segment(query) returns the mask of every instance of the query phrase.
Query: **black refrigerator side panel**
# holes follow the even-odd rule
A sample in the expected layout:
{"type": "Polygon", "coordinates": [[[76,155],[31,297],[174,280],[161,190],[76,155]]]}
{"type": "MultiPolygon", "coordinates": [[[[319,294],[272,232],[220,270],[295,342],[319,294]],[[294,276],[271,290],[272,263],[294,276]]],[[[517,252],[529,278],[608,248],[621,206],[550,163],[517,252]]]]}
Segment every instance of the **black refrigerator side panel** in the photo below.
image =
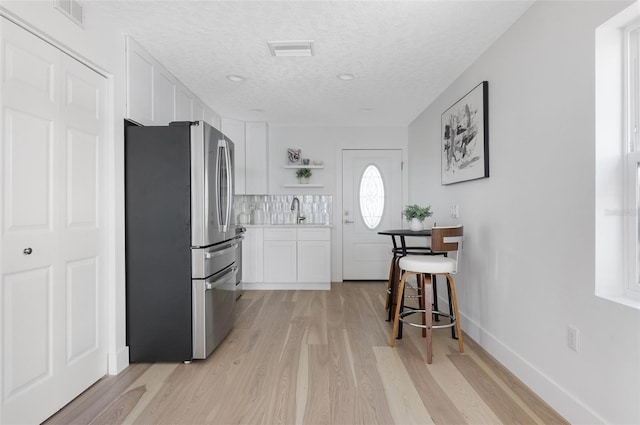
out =
{"type": "Polygon", "coordinates": [[[131,362],[180,361],[192,360],[192,322],[190,226],[190,147],[188,127],[130,127],[126,129],[125,148],[126,256],[127,340],[131,362]]]}

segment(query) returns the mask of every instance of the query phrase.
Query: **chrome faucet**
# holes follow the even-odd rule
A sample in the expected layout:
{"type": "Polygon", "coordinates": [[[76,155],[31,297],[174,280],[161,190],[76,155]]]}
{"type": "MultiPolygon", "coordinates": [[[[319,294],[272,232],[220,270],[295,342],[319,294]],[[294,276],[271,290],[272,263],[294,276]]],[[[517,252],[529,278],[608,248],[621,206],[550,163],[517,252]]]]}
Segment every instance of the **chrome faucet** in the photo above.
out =
{"type": "Polygon", "coordinates": [[[298,198],[294,197],[292,201],[290,208],[292,212],[296,208],[296,204],[297,204],[297,208],[296,223],[300,224],[307,218],[300,215],[300,202],[298,198]]]}

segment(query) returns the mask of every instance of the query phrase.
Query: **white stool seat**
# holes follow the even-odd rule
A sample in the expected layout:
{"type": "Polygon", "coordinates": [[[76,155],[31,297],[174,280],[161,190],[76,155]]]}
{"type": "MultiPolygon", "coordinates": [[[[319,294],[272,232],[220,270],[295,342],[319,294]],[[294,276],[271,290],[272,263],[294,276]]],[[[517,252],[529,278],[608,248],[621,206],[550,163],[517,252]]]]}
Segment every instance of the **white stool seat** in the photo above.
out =
{"type": "Polygon", "coordinates": [[[403,270],[409,270],[414,272],[430,274],[436,274],[453,273],[456,269],[456,260],[454,259],[442,256],[419,256],[409,255],[401,258],[399,261],[399,267],[403,270]]]}

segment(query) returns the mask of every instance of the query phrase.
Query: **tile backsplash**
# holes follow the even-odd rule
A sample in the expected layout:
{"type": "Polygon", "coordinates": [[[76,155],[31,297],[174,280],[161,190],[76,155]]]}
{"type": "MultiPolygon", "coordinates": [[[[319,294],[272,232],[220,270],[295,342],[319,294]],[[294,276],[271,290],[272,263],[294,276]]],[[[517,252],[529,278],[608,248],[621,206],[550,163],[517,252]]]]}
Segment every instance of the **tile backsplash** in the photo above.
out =
{"type": "Polygon", "coordinates": [[[332,195],[235,195],[234,199],[235,219],[237,224],[270,224],[275,225],[296,224],[297,212],[291,210],[294,198],[298,198],[300,205],[300,215],[305,217],[304,224],[331,224],[332,210],[332,195]]]}

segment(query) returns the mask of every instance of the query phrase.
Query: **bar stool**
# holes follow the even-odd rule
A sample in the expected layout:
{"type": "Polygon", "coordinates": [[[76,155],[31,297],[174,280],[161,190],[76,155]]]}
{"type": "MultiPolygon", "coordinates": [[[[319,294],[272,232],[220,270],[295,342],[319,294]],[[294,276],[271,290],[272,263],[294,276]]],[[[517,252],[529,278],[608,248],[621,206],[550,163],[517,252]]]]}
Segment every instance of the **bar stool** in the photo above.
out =
{"type": "MultiPolygon", "coordinates": [[[[398,264],[400,259],[404,256],[409,255],[446,255],[446,252],[433,252],[430,246],[404,246],[398,247],[394,240],[394,246],[392,249],[392,257],[390,265],[388,281],[386,292],[386,299],[385,308],[388,312],[388,316],[387,321],[393,321],[393,309],[395,305],[392,301],[392,296],[397,293],[397,286],[401,274],[401,270],[398,264]]],[[[418,309],[424,309],[423,304],[424,298],[421,293],[422,284],[419,279],[416,287],[408,285],[409,288],[416,291],[416,295],[409,296],[405,294],[403,301],[407,298],[420,298],[418,309]]],[[[433,291],[433,310],[437,312],[439,310],[438,305],[437,285],[435,283],[435,275],[432,287],[433,291]]],[[[398,339],[402,338],[402,326],[400,325],[398,331],[398,339]]],[[[436,312],[434,316],[436,323],[440,320],[439,316],[436,312]]],[[[452,327],[452,337],[455,337],[455,331],[452,327]]],[[[426,330],[423,328],[423,336],[426,336],[426,330]]],[[[449,309],[453,308],[450,301],[449,309]]],[[[400,308],[405,309],[404,303],[400,308]]]]}
{"type": "Polygon", "coordinates": [[[461,256],[463,233],[463,225],[447,227],[432,227],[431,242],[431,250],[435,253],[454,253],[454,255],[443,256],[427,255],[409,255],[399,258],[398,267],[404,272],[398,285],[396,306],[390,344],[391,348],[395,346],[396,334],[400,322],[424,329],[422,334],[426,334],[426,353],[427,363],[432,363],[432,336],[431,332],[433,328],[455,327],[458,338],[459,352],[464,352],[462,333],[458,319],[459,315],[454,282],[451,275],[456,274],[461,256]],[[450,302],[452,309],[447,313],[433,309],[431,300],[425,297],[432,295],[432,276],[444,275],[447,280],[449,291],[450,302]],[[402,307],[407,277],[415,274],[421,288],[422,299],[418,309],[402,310],[402,307]],[[439,325],[433,325],[433,314],[449,317],[450,323],[439,325]],[[418,324],[404,319],[414,313],[422,313],[424,323],[418,324]]]}

